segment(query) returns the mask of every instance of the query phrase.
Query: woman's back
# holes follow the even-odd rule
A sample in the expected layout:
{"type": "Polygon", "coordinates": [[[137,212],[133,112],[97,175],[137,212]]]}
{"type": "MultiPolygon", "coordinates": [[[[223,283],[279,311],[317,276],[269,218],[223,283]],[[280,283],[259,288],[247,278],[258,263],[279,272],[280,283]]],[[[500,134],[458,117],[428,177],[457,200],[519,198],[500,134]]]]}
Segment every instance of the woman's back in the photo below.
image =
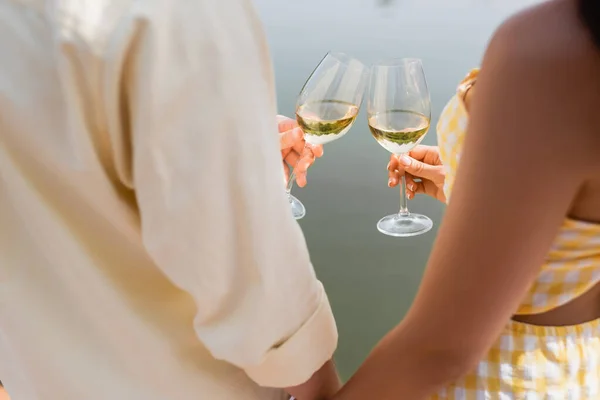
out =
{"type": "MultiPolygon", "coordinates": [[[[596,282],[600,281],[600,183],[600,172],[591,166],[586,182],[582,183],[572,204],[567,218],[546,261],[547,273],[542,272],[538,278],[538,287],[533,287],[518,313],[536,317],[518,317],[519,320],[544,325],[564,325],[578,323],[600,317],[600,287],[591,290],[596,282]],[[571,286],[552,287],[553,295],[549,295],[549,280],[560,281],[553,266],[563,269],[565,274],[578,268],[566,262],[580,263],[578,269],[582,271],[581,254],[585,248],[593,250],[585,252],[588,260],[587,273],[576,276],[570,272],[571,286]],[[580,300],[582,305],[570,304],[574,300],[575,304],[580,300]]],[[[600,140],[600,115],[597,111],[600,103],[600,52],[589,38],[590,32],[582,24],[575,2],[567,0],[545,4],[516,17],[513,23],[519,23],[519,19],[527,20],[531,28],[523,43],[535,47],[535,51],[523,52],[523,61],[528,62],[527,57],[542,57],[557,68],[556,82],[565,81],[571,86],[572,96],[561,100],[564,104],[562,115],[554,115],[553,118],[568,119],[574,130],[564,132],[574,140],[594,142],[600,140]],[[548,32],[549,21],[557,28],[548,32]],[[565,72],[565,59],[569,59],[570,64],[565,72]]],[[[466,128],[467,113],[473,100],[477,98],[476,80],[480,70],[476,69],[469,74],[461,84],[456,98],[451,101],[443,112],[438,129],[441,157],[449,167],[445,190],[448,197],[452,188],[462,149],[466,128]]],[[[555,154],[557,180],[560,175],[561,165],[561,154],[555,154]]],[[[600,147],[590,146],[588,154],[581,157],[593,157],[600,147]]],[[[527,190],[527,182],[516,182],[520,190],[527,190]]]]}

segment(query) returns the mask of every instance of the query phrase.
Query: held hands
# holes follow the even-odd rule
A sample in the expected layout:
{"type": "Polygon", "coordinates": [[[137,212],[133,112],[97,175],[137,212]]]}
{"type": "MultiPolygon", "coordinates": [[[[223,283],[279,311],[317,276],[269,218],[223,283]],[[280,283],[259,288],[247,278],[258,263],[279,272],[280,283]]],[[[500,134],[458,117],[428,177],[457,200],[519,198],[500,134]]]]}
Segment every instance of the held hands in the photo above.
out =
{"type": "Polygon", "coordinates": [[[290,175],[290,168],[294,169],[297,186],[304,187],[307,183],[307,169],[314,163],[315,159],[323,156],[323,147],[311,145],[305,142],[302,131],[295,120],[278,114],[277,119],[280,141],[282,160],[285,172],[286,183],[290,175]]]}
{"type": "Polygon", "coordinates": [[[439,155],[439,148],[436,146],[431,146],[419,145],[406,155],[398,156],[392,155],[388,166],[389,176],[388,187],[396,187],[400,182],[402,175],[406,173],[407,195],[409,199],[414,198],[415,194],[420,193],[428,195],[437,199],[442,202],[446,202],[443,187],[445,179],[445,170],[439,155]],[[415,181],[415,178],[420,179],[420,182],[415,181]]]}

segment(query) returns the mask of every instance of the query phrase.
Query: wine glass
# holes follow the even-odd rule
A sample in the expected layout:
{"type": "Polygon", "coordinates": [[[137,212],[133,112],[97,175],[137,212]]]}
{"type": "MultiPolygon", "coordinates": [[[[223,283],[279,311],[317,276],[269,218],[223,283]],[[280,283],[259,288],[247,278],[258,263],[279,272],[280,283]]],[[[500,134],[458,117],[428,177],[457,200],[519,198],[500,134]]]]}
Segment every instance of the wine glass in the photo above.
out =
{"type": "MultiPolygon", "coordinates": [[[[431,107],[430,96],[421,60],[417,59],[394,59],[372,66],[371,70],[370,85],[367,114],[370,131],[379,144],[390,152],[398,156],[408,153],[422,141],[430,126],[431,114],[431,107]]],[[[402,176],[400,196],[400,209],[398,213],[382,218],[377,225],[379,231],[389,236],[402,237],[416,236],[428,232],[433,226],[432,220],[426,216],[409,212],[407,207],[406,178],[402,176]]]]}
{"type": "MultiPolygon", "coordinates": [[[[368,68],[359,61],[342,53],[336,53],[328,52],[317,66],[304,85],[298,97],[296,107],[296,119],[304,134],[305,143],[315,145],[322,145],[341,138],[349,131],[357,116],[368,80],[368,68]]],[[[286,190],[293,214],[296,219],[304,218],[306,212],[305,206],[290,193],[295,177],[293,171],[289,178],[286,190]]]]}

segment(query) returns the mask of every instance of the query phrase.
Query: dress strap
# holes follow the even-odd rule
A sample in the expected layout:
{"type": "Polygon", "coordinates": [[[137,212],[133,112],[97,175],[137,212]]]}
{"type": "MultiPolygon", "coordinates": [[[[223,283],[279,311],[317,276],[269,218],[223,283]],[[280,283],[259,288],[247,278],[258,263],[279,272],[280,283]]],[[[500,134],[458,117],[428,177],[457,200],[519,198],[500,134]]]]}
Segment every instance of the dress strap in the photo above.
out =
{"type": "Polygon", "coordinates": [[[465,100],[467,92],[473,87],[476,82],[480,69],[478,68],[474,68],[469,72],[459,85],[457,89],[457,96],[464,107],[465,105],[465,100]]]}

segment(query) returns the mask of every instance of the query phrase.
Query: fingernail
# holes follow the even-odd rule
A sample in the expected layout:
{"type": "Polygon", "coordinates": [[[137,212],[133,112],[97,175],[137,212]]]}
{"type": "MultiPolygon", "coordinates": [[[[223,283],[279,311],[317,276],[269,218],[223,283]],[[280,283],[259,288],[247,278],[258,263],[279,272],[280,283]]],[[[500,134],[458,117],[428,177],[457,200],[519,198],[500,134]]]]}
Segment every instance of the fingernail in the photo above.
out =
{"type": "Polygon", "coordinates": [[[388,187],[392,187],[392,179],[389,179],[388,182],[388,187]]]}
{"type": "Polygon", "coordinates": [[[409,187],[408,188],[412,191],[414,191],[415,188],[413,184],[411,184],[407,186],[409,187]]]}
{"type": "Polygon", "coordinates": [[[410,166],[411,164],[411,160],[408,156],[402,155],[399,160],[402,165],[406,166],[410,166]]]}
{"type": "Polygon", "coordinates": [[[407,193],[407,197],[408,199],[412,199],[413,196],[412,193],[407,193]]]}

